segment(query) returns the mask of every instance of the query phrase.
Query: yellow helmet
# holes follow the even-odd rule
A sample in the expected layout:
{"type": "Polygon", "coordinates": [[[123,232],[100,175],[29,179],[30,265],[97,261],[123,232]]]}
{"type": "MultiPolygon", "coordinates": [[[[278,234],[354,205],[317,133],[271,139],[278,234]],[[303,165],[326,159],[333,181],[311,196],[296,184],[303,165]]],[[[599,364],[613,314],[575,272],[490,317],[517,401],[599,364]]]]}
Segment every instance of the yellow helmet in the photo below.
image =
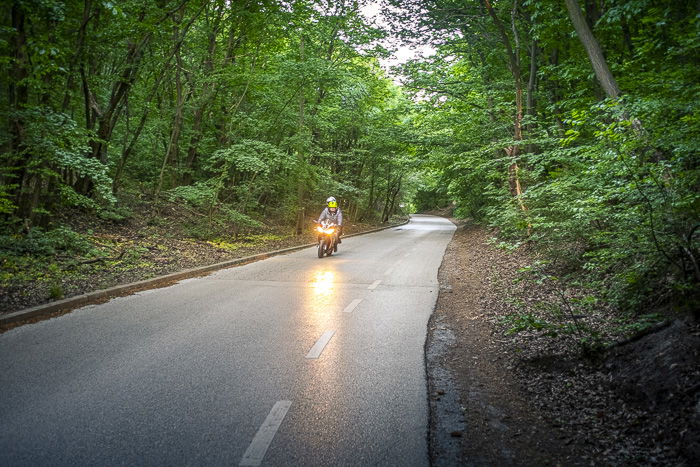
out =
{"type": "Polygon", "coordinates": [[[328,208],[337,208],[337,202],[335,198],[334,197],[330,197],[326,200],[328,208]]]}

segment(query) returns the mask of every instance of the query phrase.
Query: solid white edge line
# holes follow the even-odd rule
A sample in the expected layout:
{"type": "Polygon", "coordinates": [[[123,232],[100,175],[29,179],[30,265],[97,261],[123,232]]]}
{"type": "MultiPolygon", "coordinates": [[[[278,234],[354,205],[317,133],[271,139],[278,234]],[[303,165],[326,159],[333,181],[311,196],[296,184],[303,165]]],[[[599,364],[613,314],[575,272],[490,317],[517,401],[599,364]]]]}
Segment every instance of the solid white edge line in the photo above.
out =
{"type": "Polygon", "coordinates": [[[373,290],[377,288],[378,286],[382,281],[380,280],[375,280],[368,288],[369,290],[373,290]]]}
{"type": "Polygon", "coordinates": [[[348,313],[352,312],[362,301],[364,299],[354,299],[343,311],[343,312],[348,313]]]}
{"type": "Polygon", "coordinates": [[[335,332],[334,330],[329,330],[324,332],[311,349],[306,356],[307,359],[315,359],[319,358],[325,347],[333,336],[335,332]]]}
{"type": "Polygon", "coordinates": [[[284,400],[276,402],[265,420],[251,442],[238,466],[260,466],[265,455],[275,435],[287,413],[290,407],[292,402],[284,400]]]}

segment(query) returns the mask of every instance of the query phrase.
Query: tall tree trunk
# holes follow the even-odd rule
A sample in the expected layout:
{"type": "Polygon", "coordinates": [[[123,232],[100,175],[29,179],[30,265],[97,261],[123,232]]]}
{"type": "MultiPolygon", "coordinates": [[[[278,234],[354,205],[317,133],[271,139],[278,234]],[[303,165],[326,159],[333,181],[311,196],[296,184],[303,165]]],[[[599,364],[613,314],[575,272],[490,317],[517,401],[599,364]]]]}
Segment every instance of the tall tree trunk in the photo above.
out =
{"type": "Polygon", "coordinates": [[[599,83],[608,97],[613,98],[617,98],[621,95],[621,91],[615,79],[608,66],[600,45],[593,34],[585,18],[577,0],[564,0],[571,20],[579,38],[588,56],[599,83]]]}
{"type": "MultiPolygon", "coordinates": [[[[198,12],[189,22],[185,27],[173,47],[164,63],[163,63],[144,105],[144,110],[136,130],[132,135],[130,142],[123,150],[114,175],[112,189],[115,194],[118,192],[120,179],[127,162],[144,127],[148,116],[150,112],[150,105],[157,95],[163,80],[167,77],[169,78],[168,70],[170,70],[173,58],[179,53],[187,32],[198,16],[198,12]]],[[[158,102],[162,99],[161,95],[158,102]]],[[[167,145],[165,151],[167,153],[167,145]]]]}
{"type": "Polygon", "coordinates": [[[373,163],[370,168],[370,187],[369,194],[365,210],[361,216],[359,220],[362,221],[366,219],[371,215],[375,201],[374,196],[375,192],[376,172],[376,167],[373,163]]]}
{"type": "Polygon", "coordinates": [[[185,159],[182,173],[180,179],[180,183],[183,185],[190,185],[193,179],[194,169],[198,154],[198,146],[202,133],[203,116],[206,109],[206,104],[202,102],[195,111],[193,116],[192,133],[187,149],[187,155],[185,159]]]}
{"type": "MultiPolygon", "coordinates": [[[[85,99],[87,129],[91,129],[97,125],[96,138],[91,143],[90,157],[97,159],[105,165],[107,161],[107,151],[113,131],[116,126],[128,92],[135,81],[140,67],[143,49],[151,39],[151,32],[144,35],[138,43],[129,43],[125,66],[117,81],[113,85],[112,92],[107,106],[103,111],[99,106],[95,97],[89,86],[85,65],[81,63],[81,74],[85,99]]],[[[78,191],[87,196],[92,191],[93,185],[92,180],[86,177],[79,181],[78,191]]],[[[142,13],[141,20],[146,13],[142,13]]]]}
{"type": "MultiPolygon", "coordinates": [[[[553,106],[553,114],[557,127],[557,132],[559,137],[562,138],[565,136],[565,129],[560,104],[561,100],[561,95],[557,82],[551,80],[545,79],[544,83],[544,87],[553,106]]],[[[550,65],[559,66],[559,49],[554,47],[546,62],[550,65]]]]}
{"type": "MultiPolygon", "coordinates": [[[[124,67],[118,79],[114,84],[108,104],[104,111],[100,111],[95,99],[87,84],[84,68],[82,68],[84,89],[86,96],[86,102],[90,101],[97,114],[97,139],[91,143],[91,157],[98,159],[103,163],[107,163],[107,150],[113,131],[117,124],[127,96],[137,77],[140,70],[144,50],[153,36],[153,32],[149,31],[142,36],[139,41],[129,43],[124,67]]],[[[180,24],[187,2],[183,1],[174,9],[169,11],[152,26],[156,27],[167,19],[172,17],[176,23],[180,24]]],[[[205,1],[182,31],[183,38],[185,33],[194,22],[206,5],[205,1]]],[[[89,179],[85,179],[82,184],[81,191],[86,194],[90,192],[93,186],[89,179]]],[[[142,7],[138,20],[140,24],[144,21],[147,9],[142,7]]],[[[176,47],[180,48],[182,42],[181,38],[176,47]]]]}
{"type": "MultiPolygon", "coordinates": [[[[147,120],[147,118],[150,112],[150,105],[156,95],[163,77],[167,74],[165,70],[157,76],[158,77],[145,103],[143,112],[138,125],[136,129],[131,136],[130,142],[123,150],[115,171],[115,174],[113,178],[112,190],[114,194],[117,194],[123,172],[126,166],[128,160],[133,151],[147,120]]],[[[169,61],[166,65],[166,68],[169,67],[169,61]]]]}
{"type": "MultiPolygon", "coordinates": [[[[202,91],[202,95],[193,114],[192,131],[180,180],[183,185],[188,185],[192,183],[194,167],[198,156],[198,145],[202,136],[203,117],[207,109],[215,98],[218,92],[218,80],[214,80],[210,83],[205,81],[204,88],[202,91]]],[[[218,8],[216,19],[212,28],[209,32],[207,54],[203,67],[206,73],[207,79],[214,75],[214,62],[217,45],[217,39],[223,18],[224,8],[218,8]]],[[[232,47],[227,50],[227,54],[224,60],[226,64],[230,59],[229,54],[233,54],[235,49],[232,47]]],[[[191,83],[190,87],[194,90],[195,84],[191,83]]]]}
{"type": "Polygon", "coordinates": [[[385,222],[387,222],[391,216],[391,215],[395,214],[396,210],[396,200],[402,186],[403,174],[400,174],[397,181],[395,188],[392,193],[390,206],[387,214],[385,222]]]}
{"type": "Polygon", "coordinates": [[[15,33],[12,38],[13,59],[10,71],[10,81],[8,89],[8,94],[10,107],[13,112],[10,118],[9,125],[10,141],[9,146],[10,152],[14,154],[17,160],[16,164],[21,168],[18,174],[19,186],[15,195],[15,203],[17,207],[17,215],[24,220],[25,228],[30,227],[36,218],[35,209],[38,205],[41,182],[38,174],[39,168],[30,169],[31,154],[20,155],[24,144],[25,123],[21,113],[26,108],[29,98],[29,92],[27,81],[30,66],[27,48],[26,21],[25,13],[20,2],[16,1],[12,4],[11,17],[11,26],[15,33]]]}
{"type": "MultiPolygon", "coordinates": [[[[13,3],[11,14],[11,27],[16,31],[12,38],[12,42],[13,58],[8,89],[9,105],[14,112],[23,110],[27,103],[29,93],[26,79],[29,75],[28,67],[29,65],[26,46],[27,42],[27,38],[25,28],[25,14],[19,1],[13,3]]],[[[22,144],[24,131],[24,123],[22,118],[15,113],[10,120],[10,133],[11,137],[10,146],[10,151],[17,153],[22,144]]]]}
{"type": "Polygon", "coordinates": [[[629,57],[633,57],[635,53],[635,49],[632,40],[632,34],[628,23],[625,15],[621,15],[621,27],[623,35],[623,42],[629,53],[629,57]]]}
{"type": "Polygon", "coordinates": [[[120,76],[120,79],[114,84],[108,105],[98,118],[97,141],[92,142],[92,157],[99,160],[103,163],[107,163],[107,149],[111,136],[116,125],[127,95],[137,76],[141,61],[143,49],[150,40],[151,33],[147,33],[138,43],[131,43],[128,48],[126,61],[126,65],[120,76]]]}
{"type": "Polygon", "coordinates": [[[174,180],[176,176],[176,168],[179,158],[179,141],[182,130],[184,118],[183,117],[185,97],[182,82],[182,75],[183,65],[180,45],[182,42],[179,35],[183,32],[176,26],[174,33],[174,39],[178,44],[175,52],[176,64],[175,82],[176,94],[176,100],[172,126],[169,140],[161,168],[157,187],[155,191],[156,199],[160,194],[166,174],[166,170],[170,171],[169,176],[170,181],[169,186],[174,185],[174,180]]]}
{"type": "Polygon", "coordinates": [[[393,190],[394,183],[392,182],[391,175],[391,170],[387,176],[387,183],[386,194],[384,202],[384,206],[382,210],[381,218],[381,222],[383,223],[387,222],[389,216],[388,212],[391,198],[391,194],[393,190]]]}
{"type": "MultiPolygon", "coordinates": [[[[534,41],[530,47],[530,66],[528,83],[527,87],[526,108],[526,115],[530,118],[531,122],[527,124],[526,129],[527,132],[530,136],[534,130],[535,126],[532,122],[536,115],[536,106],[535,95],[537,87],[537,78],[538,66],[539,48],[536,40],[534,41]]],[[[534,152],[536,148],[531,143],[528,147],[528,152],[534,152]]]]}
{"type": "MultiPolygon", "coordinates": [[[[305,98],[302,86],[299,90],[298,136],[299,140],[297,150],[297,155],[300,170],[303,170],[305,166],[304,145],[302,138],[305,116],[305,98]]],[[[300,172],[297,184],[297,204],[296,226],[295,230],[297,236],[303,233],[305,213],[305,181],[303,176],[300,172]]],[[[304,36],[300,36],[300,59],[303,63],[305,57],[304,36]]]]}
{"type": "MultiPolygon", "coordinates": [[[[491,4],[490,0],[483,0],[489,15],[498,31],[502,42],[506,49],[507,55],[509,59],[509,65],[515,86],[515,105],[514,130],[514,138],[516,144],[506,149],[506,152],[510,157],[512,161],[508,168],[509,187],[521,210],[526,213],[527,209],[522,198],[522,189],[519,177],[519,172],[518,159],[520,151],[519,142],[523,140],[522,133],[523,103],[523,89],[519,55],[519,39],[515,25],[515,17],[517,10],[518,0],[514,1],[513,8],[511,14],[512,25],[515,41],[515,50],[512,46],[503,24],[498,17],[491,4]]],[[[528,221],[528,233],[531,229],[528,221]]]]}
{"type": "Polygon", "coordinates": [[[83,15],[81,25],[78,31],[78,36],[76,41],[75,52],[70,62],[67,76],[66,85],[62,106],[62,110],[65,114],[70,106],[71,95],[75,87],[75,68],[77,63],[83,60],[84,46],[87,26],[91,18],[92,0],[84,0],[83,15]]]}

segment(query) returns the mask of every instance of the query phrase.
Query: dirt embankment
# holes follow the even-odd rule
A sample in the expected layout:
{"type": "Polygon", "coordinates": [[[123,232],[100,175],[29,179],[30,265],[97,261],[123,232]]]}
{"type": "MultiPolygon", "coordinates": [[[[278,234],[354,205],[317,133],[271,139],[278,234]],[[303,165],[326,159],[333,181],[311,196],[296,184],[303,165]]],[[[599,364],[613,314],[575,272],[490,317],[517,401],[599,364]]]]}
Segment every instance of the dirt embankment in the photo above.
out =
{"type": "Polygon", "coordinates": [[[564,306],[577,292],[557,290],[551,281],[522,280],[522,270],[537,260],[531,252],[501,250],[489,243],[490,232],[474,225],[460,227],[449,245],[439,275],[441,290],[431,324],[426,348],[431,410],[431,451],[435,465],[688,465],[700,465],[700,326],[673,318],[653,328],[652,332],[606,351],[594,360],[582,357],[575,326],[597,332],[607,342],[624,341],[632,326],[626,326],[610,311],[593,309],[583,315],[552,312],[554,303],[564,306]],[[542,325],[555,314],[560,320],[556,329],[542,325]],[[523,330],[512,335],[507,332],[519,327],[523,330]]]}

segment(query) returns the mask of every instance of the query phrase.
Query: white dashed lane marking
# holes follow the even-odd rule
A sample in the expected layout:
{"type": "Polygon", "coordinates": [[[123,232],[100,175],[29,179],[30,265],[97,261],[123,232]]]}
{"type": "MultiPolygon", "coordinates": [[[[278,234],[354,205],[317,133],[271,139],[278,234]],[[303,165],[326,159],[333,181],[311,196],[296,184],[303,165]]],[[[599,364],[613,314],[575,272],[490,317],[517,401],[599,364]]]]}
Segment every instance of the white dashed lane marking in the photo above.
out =
{"type": "Polygon", "coordinates": [[[273,439],[288,411],[291,405],[291,401],[284,400],[276,402],[273,407],[251,442],[238,466],[260,466],[265,455],[273,439]]]}
{"type": "Polygon", "coordinates": [[[319,358],[325,347],[333,336],[335,332],[334,330],[329,330],[324,332],[311,349],[306,356],[307,359],[315,359],[319,358]]]}
{"type": "Polygon", "coordinates": [[[348,313],[352,312],[362,301],[362,299],[354,299],[343,311],[343,312],[348,313]]]}

